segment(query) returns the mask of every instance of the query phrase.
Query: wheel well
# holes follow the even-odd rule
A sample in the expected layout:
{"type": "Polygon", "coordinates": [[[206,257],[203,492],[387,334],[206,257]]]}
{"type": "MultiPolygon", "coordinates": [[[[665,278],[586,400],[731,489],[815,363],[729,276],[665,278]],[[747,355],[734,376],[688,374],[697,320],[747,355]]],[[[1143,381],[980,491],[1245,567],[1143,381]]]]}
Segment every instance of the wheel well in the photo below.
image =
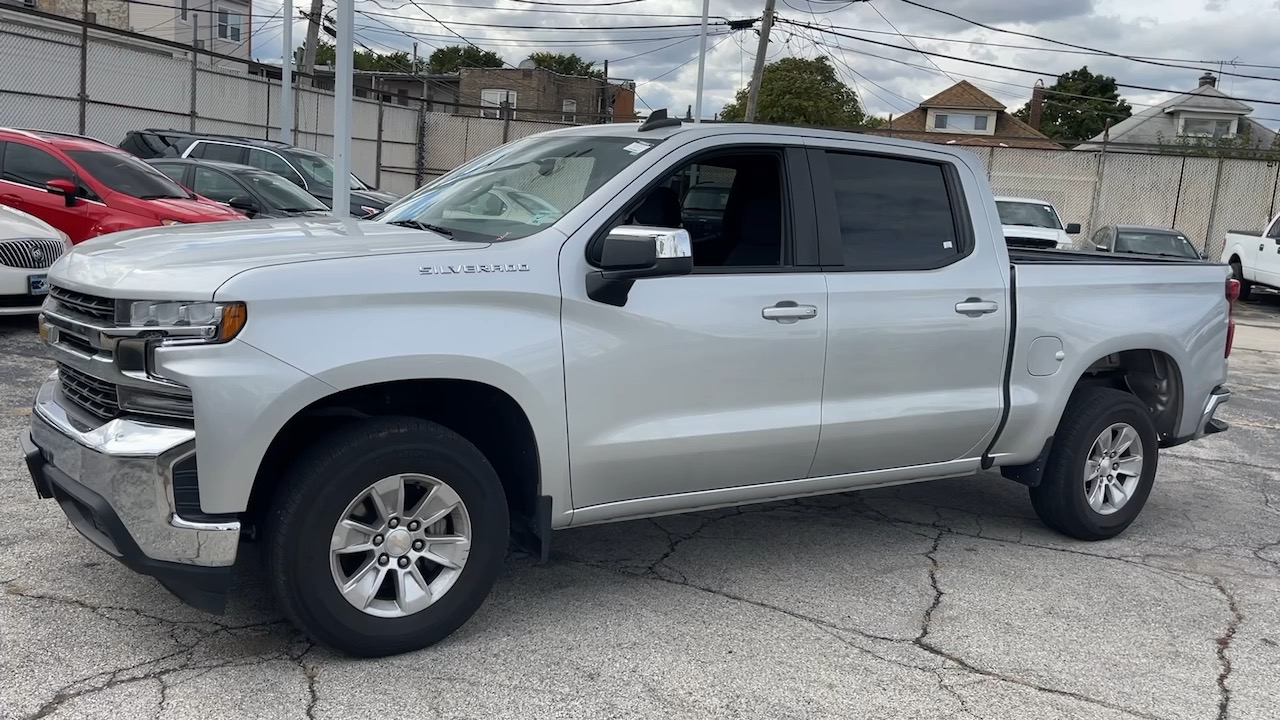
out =
{"type": "Polygon", "coordinates": [[[1166,352],[1143,349],[1114,353],[1098,360],[1089,366],[1076,384],[1072,396],[1083,387],[1097,386],[1112,387],[1132,394],[1144,403],[1151,412],[1161,439],[1175,437],[1181,416],[1183,397],[1181,374],[1176,363],[1166,352]]]}
{"type": "Polygon", "coordinates": [[[1230,258],[1228,264],[1243,264],[1241,258],[1237,254],[1233,254],[1230,258]]]}
{"type": "Polygon", "coordinates": [[[493,466],[501,481],[512,518],[512,529],[526,527],[536,522],[540,481],[540,467],[535,436],[529,420],[518,403],[503,391],[485,384],[463,380],[433,379],[400,381],[348,389],[317,401],[295,415],[276,435],[266,453],[257,473],[244,518],[255,534],[260,530],[266,512],[283,476],[300,452],[326,434],[342,426],[368,417],[387,416],[411,416],[438,423],[463,436],[480,450],[493,466]]]}

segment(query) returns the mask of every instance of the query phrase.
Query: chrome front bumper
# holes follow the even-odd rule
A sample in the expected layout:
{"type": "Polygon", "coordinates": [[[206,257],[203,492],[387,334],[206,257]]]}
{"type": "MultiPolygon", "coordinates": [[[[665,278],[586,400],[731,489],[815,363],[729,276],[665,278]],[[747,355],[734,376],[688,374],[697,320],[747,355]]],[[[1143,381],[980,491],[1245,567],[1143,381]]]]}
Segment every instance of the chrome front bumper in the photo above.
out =
{"type": "Polygon", "coordinates": [[[207,594],[229,584],[229,572],[236,559],[241,527],[239,521],[195,522],[180,517],[174,509],[173,466],[196,453],[194,430],[126,419],[88,422],[61,404],[56,375],[40,388],[33,410],[30,434],[22,442],[38,493],[56,498],[75,527],[89,540],[136,571],[154,576],[181,598],[203,609],[218,610],[203,598],[192,599],[174,585],[189,586],[199,594],[207,594]]]}

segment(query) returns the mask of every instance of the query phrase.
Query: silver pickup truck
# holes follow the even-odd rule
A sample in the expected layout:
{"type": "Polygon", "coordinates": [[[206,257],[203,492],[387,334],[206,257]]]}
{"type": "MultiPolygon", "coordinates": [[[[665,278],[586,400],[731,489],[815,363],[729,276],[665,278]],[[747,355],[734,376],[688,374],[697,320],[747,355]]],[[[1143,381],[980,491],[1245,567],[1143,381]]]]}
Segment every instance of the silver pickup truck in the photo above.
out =
{"type": "Polygon", "coordinates": [[[318,642],[357,655],[385,655],[428,646],[460,628],[487,597],[511,541],[546,559],[553,529],[958,476],[994,469],[1029,487],[1032,507],[1049,527],[1083,541],[1114,537],[1135,520],[1153,487],[1159,450],[1226,428],[1213,414],[1225,400],[1235,284],[1226,266],[1171,259],[1006,249],[984,168],[965,150],[840,132],[654,119],[642,124],[572,128],[521,139],[474,160],[394,204],[377,220],[306,218],[173,227],[116,234],[81,244],[54,265],[40,326],[58,370],[39,391],[24,447],[37,493],[58,501],[76,529],[99,547],[199,608],[221,610],[242,538],[265,543],[272,588],[285,615],[318,642]]]}

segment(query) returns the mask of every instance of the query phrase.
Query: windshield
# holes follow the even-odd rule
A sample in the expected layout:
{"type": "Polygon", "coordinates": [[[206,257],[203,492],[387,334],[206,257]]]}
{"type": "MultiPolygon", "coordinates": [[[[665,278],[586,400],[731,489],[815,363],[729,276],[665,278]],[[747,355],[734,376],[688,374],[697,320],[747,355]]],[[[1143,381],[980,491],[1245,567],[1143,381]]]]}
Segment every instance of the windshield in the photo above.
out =
{"type": "Polygon", "coordinates": [[[287,211],[328,211],[327,207],[317,199],[291,182],[277,175],[266,173],[252,173],[239,176],[249,184],[275,208],[287,211]]]}
{"type": "Polygon", "coordinates": [[[391,205],[376,221],[413,226],[429,225],[468,240],[502,240],[526,237],[554,223],[659,141],[573,135],[556,137],[534,136],[505,145],[456,169],[391,205]]]}
{"type": "Polygon", "coordinates": [[[184,199],[192,197],[185,189],[161,172],[131,155],[121,152],[77,150],[72,150],[67,153],[95,179],[114,191],[142,199],[179,198],[184,199]]]}
{"type": "MultiPolygon", "coordinates": [[[[293,154],[293,159],[309,183],[315,183],[327,187],[332,187],[334,178],[334,168],[332,160],[327,156],[317,153],[304,152],[295,150],[293,154]]],[[[351,189],[358,190],[368,190],[368,186],[352,173],[351,178],[351,189]]]]}
{"type": "Polygon", "coordinates": [[[1141,231],[1120,231],[1116,237],[1115,252],[1192,258],[1199,259],[1201,255],[1184,235],[1173,232],[1141,231]]]}
{"type": "Polygon", "coordinates": [[[1023,226],[1053,229],[1063,229],[1053,206],[1041,203],[1015,202],[1009,201],[997,201],[998,212],[1002,225],[1011,226],[1023,226]]]}

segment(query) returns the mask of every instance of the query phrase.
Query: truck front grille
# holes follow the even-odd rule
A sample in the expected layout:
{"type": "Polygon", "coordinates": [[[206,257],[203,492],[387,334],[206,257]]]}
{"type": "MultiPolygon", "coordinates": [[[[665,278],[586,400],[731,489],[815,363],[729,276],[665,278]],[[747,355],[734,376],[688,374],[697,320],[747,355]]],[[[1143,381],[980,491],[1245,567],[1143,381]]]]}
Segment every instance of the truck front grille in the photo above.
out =
{"type": "Polygon", "coordinates": [[[1035,238],[1031,238],[1012,236],[1006,236],[1006,245],[1010,247],[1016,247],[1032,249],[1057,249],[1057,241],[1052,239],[1035,238]]]}
{"type": "Polygon", "coordinates": [[[117,417],[120,413],[118,394],[116,386],[83,373],[62,363],[58,363],[60,387],[63,394],[72,403],[100,419],[109,420],[117,417]]]}
{"type": "Polygon", "coordinates": [[[49,267],[64,251],[63,243],[58,239],[31,238],[0,241],[0,265],[14,268],[31,269],[44,269],[49,267]]]}
{"type": "Polygon", "coordinates": [[[115,324],[115,301],[111,299],[77,292],[56,286],[50,286],[50,295],[60,306],[78,314],[104,321],[109,324],[115,324]]]}

